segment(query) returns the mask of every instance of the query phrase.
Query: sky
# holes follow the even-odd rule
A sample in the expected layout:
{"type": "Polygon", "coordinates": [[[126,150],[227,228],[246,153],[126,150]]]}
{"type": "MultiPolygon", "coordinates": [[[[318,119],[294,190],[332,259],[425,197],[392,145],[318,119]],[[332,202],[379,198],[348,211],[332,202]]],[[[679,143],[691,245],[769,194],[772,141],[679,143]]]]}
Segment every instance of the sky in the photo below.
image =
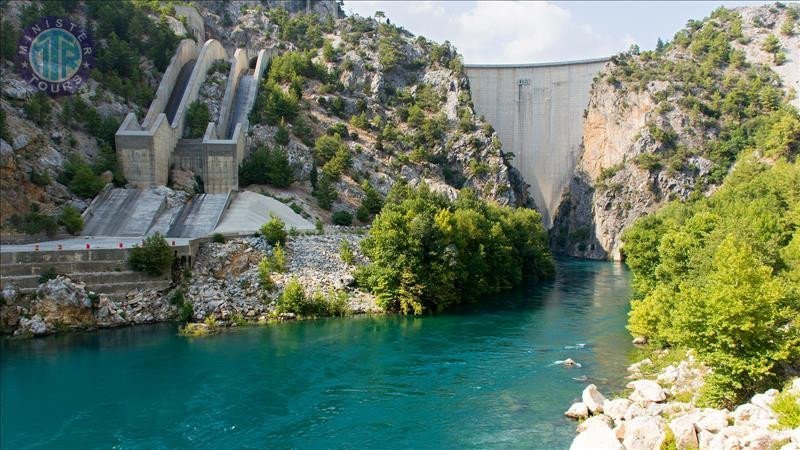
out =
{"type": "Polygon", "coordinates": [[[383,1],[345,0],[344,12],[370,16],[380,9],[391,21],[413,33],[440,42],[448,40],[455,45],[468,64],[513,64],[558,61],[606,57],[625,50],[635,43],[645,50],[654,48],[658,38],[668,40],[691,19],[702,19],[719,6],[733,7],[767,3],[762,1],[655,1],[651,2],[619,1],[615,2],[571,1],[564,2],[554,1],[383,1]]]}

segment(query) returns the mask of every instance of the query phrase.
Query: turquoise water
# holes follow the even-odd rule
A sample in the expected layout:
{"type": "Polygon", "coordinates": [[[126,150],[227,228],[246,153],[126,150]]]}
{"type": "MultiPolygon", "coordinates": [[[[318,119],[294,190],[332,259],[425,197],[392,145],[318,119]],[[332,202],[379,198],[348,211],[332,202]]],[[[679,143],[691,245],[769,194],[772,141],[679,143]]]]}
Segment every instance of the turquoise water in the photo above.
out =
{"type": "Polygon", "coordinates": [[[0,344],[0,447],[5,448],[110,448],[133,449],[172,448],[568,448],[575,425],[561,415],[589,381],[606,391],[619,388],[631,347],[624,327],[629,289],[628,274],[619,264],[567,260],[559,262],[557,280],[500,297],[490,304],[453,313],[421,318],[383,317],[319,320],[240,329],[213,337],[190,339],[176,336],[176,325],[166,324],[24,340],[6,340],[0,344]],[[583,366],[569,369],[550,363],[570,356],[583,366]],[[563,348],[585,342],[585,349],[563,348]],[[590,381],[574,380],[585,375],[590,381]]]}

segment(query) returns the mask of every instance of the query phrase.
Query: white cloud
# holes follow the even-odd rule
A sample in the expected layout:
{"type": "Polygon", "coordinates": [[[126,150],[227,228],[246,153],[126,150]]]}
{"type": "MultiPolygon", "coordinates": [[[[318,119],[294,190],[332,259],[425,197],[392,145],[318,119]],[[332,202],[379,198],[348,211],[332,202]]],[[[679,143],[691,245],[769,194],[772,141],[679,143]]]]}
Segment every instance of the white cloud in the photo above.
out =
{"type": "Polygon", "coordinates": [[[355,12],[363,16],[371,16],[377,10],[383,10],[393,23],[400,25],[412,32],[440,42],[448,40],[464,55],[466,63],[525,63],[555,61],[608,56],[628,48],[632,41],[631,35],[611,36],[596,32],[590,25],[577,22],[568,10],[552,2],[492,1],[347,1],[344,10],[355,12]]]}
{"type": "Polygon", "coordinates": [[[550,61],[607,56],[626,48],[626,39],[600,35],[594,32],[589,25],[576,23],[569,11],[555,4],[547,2],[505,2],[477,1],[473,7],[455,18],[455,36],[452,40],[470,63],[518,63],[550,61]]]}

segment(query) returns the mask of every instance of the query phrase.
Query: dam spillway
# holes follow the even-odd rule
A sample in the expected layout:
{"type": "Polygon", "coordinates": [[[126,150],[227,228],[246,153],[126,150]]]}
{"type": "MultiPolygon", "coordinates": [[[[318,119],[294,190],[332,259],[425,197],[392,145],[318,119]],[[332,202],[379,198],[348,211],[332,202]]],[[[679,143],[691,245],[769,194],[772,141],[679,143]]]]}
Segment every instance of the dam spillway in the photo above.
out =
{"type": "Polygon", "coordinates": [[[570,180],[580,152],[583,133],[584,113],[588,106],[593,80],[609,58],[579,61],[514,65],[464,65],[469,79],[476,113],[482,115],[493,125],[503,145],[504,152],[514,153],[513,166],[518,169],[530,186],[529,190],[542,216],[544,224],[550,228],[561,197],[570,180]]]}

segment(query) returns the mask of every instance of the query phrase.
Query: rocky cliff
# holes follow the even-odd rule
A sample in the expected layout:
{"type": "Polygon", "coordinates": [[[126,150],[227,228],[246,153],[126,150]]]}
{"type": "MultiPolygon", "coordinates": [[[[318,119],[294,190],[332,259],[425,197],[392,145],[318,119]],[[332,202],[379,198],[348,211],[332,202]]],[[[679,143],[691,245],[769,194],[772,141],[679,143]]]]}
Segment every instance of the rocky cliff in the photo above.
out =
{"type": "Polygon", "coordinates": [[[593,85],[584,125],[582,153],[567,192],[559,208],[551,236],[554,250],[574,256],[598,259],[621,259],[622,234],[636,219],[657,209],[672,200],[686,200],[692,195],[709,195],[721,183],[738,154],[748,143],[747,125],[780,107],[786,100],[797,105],[800,38],[797,33],[796,9],[777,4],[773,6],[749,7],[732,10],[719,9],[704,21],[692,21],[670,41],[653,52],[632,51],[615,57],[603,69],[593,85]]]}

